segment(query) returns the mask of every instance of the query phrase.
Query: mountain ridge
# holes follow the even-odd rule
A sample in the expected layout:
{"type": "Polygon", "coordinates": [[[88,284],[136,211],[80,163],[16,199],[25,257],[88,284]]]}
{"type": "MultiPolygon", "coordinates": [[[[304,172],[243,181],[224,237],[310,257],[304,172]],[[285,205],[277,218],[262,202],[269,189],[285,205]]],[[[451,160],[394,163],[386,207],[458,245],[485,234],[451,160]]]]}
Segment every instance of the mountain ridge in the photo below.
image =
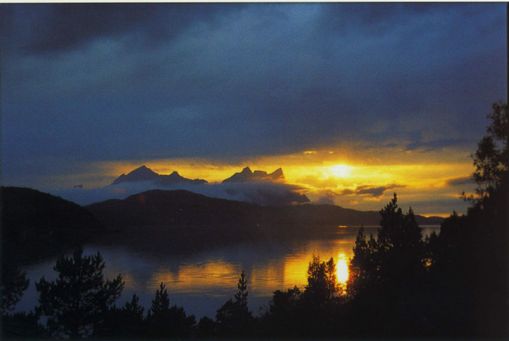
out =
{"type": "MultiPolygon", "coordinates": [[[[256,226],[269,226],[280,225],[300,227],[307,225],[378,225],[380,220],[379,213],[374,211],[360,211],[333,205],[323,205],[307,204],[280,206],[264,206],[238,201],[210,197],[184,190],[151,190],[132,195],[124,199],[109,200],[85,206],[105,225],[117,227],[129,225],[134,226],[154,225],[167,226],[178,224],[189,225],[201,225],[230,224],[256,226]]],[[[415,215],[419,224],[433,225],[441,222],[443,218],[415,215]]]]}
{"type": "Polygon", "coordinates": [[[143,165],[126,174],[124,173],[114,180],[110,185],[118,185],[124,183],[129,183],[147,181],[153,181],[162,185],[187,184],[203,184],[208,183],[205,179],[192,179],[186,178],[180,175],[177,171],[173,171],[170,175],[159,174],[148,167],[143,165]]]}
{"type": "MultiPolygon", "coordinates": [[[[209,182],[204,179],[192,179],[181,176],[176,170],[167,175],[157,173],[145,165],[142,165],[127,173],[123,173],[113,181],[110,185],[116,185],[124,183],[129,183],[145,181],[154,181],[164,185],[173,184],[205,184],[209,182]]],[[[256,182],[262,181],[281,182],[285,180],[284,173],[282,168],[278,168],[271,173],[261,170],[256,170],[252,171],[250,167],[246,166],[239,172],[237,172],[222,181],[222,183],[256,182]]]]}
{"type": "Polygon", "coordinates": [[[249,166],[243,168],[241,172],[236,172],[231,176],[223,180],[222,183],[242,182],[263,181],[272,181],[276,182],[285,180],[284,174],[282,168],[277,169],[271,173],[265,172],[267,171],[257,170],[251,171],[249,166]]]}
{"type": "Polygon", "coordinates": [[[20,263],[58,254],[87,240],[92,236],[105,231],[105,227],[96,219],[94,215],[85,208],[77,204],[52,195],[29,188],[21,187],[0,187],[2,213],[1,211],[2,234],[1,243],[3,256],[9,255],[9,259],[14,259],[20,263]]]}
{"type": "MultiPolygon", "coordinates": [[[[216,245],[232,244],[240,241],[303,238],[336,236],[338,225],[379,225],[380,217],[377,211],[359,211],[338,206],[306,204],[279,206],[265,206],[239,201],[211,197],[185,190],[151,190],[131,195],[124,199],[108,199],[84,207],[52,195],[28,188],[2,187],[2,252],[16,258],[18,262],[30,262],[61,253],[85,242],[106,242],[110,245],[128,245],[150,249],[155,247],[183,251],[198,250],[216,245]]],[[[440,224],[442,218],[428,218],[416,215],[419,224],[440,224]]]]}

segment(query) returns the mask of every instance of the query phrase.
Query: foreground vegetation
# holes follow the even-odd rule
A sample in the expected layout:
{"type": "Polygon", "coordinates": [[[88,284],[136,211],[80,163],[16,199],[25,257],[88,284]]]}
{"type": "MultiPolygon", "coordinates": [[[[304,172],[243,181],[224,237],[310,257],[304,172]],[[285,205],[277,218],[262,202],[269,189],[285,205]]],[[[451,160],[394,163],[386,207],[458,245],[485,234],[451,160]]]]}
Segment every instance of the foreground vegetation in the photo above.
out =
{"type": "Polygon", "coordinates": [[[79,249],[72,256],[60,258],[54,267],[59,277],[54,281],[41,280],[36,283],[40,303],[33,312],[12,314],[12,309],[28,285],[23,273],[4,265],[2,271],[2,307],[4,336],[27,337],[167,338],[172,337],[369,337],[508,337],[509,297],[508,259],[507,255],[509,220],[509,114],[507,106],[496,104],[490,117],[491,123],[473,158],[476,169],[474,176],[477,186],[476,194],[464,197],[472,203],[466,215],[453,214],[443,222],[440,232],[424,239],[411,209],[405,212],[399,207],[396,196],[380,211],[381,219],[377,236],[365,236],[362,230],[358,234],[350,267],[350,279],[346,290],[337,285],[334,260],[323,261],[315,256],[308,267],[308,284],[302,289],[296,288],[275,292],[266,312],[256,317],[249,310],[247,280],[244,273],[240,275],[236,294],[218,309],[215,319],[205,317],[198,321],[180,307],[172,306],[164,283],[156,292],[150,308],[146,313],[135,296],[121,308],[114,304],[122,292],[123,282],[120,276],[110,281],[103,278],[104,263],[100,255],[84,256],[79,249]]]}

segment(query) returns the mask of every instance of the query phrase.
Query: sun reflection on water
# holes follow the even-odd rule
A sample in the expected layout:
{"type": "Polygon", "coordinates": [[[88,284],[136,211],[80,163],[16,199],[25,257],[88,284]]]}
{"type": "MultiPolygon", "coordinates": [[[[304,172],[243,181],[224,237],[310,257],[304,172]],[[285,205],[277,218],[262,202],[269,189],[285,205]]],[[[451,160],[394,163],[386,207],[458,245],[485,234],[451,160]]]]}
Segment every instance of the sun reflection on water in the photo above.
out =
{"type": "Polygon", "coordinates": [[[345,286],[347,283],[349,278],[349,274],[348,259],[345,253],[339,253],[338,256],[336,266],[336,277],[338,282],[341,286],[345,286]]]}
{"type": "Polygon", "coordinates": [[[186,264],[179,266],[174,272],[168,269],[162,268],[154,272],[149,282],[149,288],[153,290],[158,288],[159,283],[163,282],[171,288],[171,292],[208,292],[212,289],[227,288],[235,287],[238,276],[242,270],[238,265],[229,262],[221,261],[211,261],[200,264],[186,264]]]}
{"type": "Polygon", "coordinates": [[[345,295],[348,289],[347,284],[349,280],[349,262],[353,255],[353,247],[357,229],[342,228],[340,237],[332,240],[317,239],[299,243],[287,243],[282,247],[276,248],[255,244],[245,244],[242,255],[249,255],[250,259],[240,257],[238,251],[220,253],[208,253],[183,260],[173,260],[172,257],[147,258],[140,261],[131,254],[121,250],[108,254],[108,276],[114,276],[120,272],[126,283],[124,296],[128,298],[134,293],[140,296],[145,305],[149,305],[161,281],[166,284],[170,295],[176,304],[179,304],[198,314],[214,314],[216,308],[235,293],[239,275],[242,270],[246,272],[253,309],[267,303],[272,297],[275,290],[285,291],[296,286],[303,292],[308,284],[308,267],[314,255],[320,256],[321,261],[327,261],[332,257],[335,264],[335,273],[340,295],[345,295]]]}
{"type": "MultiPolygon", "coordinates": [[[[158,287],[159,283],[164,282],[170,287],[172,292],[208,292],[219,289],[226,290],[234,288],[239,274],[242,269],[241,265],[222,261],[212,261],[206,263],[190,265],[182,265],[173,271],[163,267],[152,273],[151,277],[146,285],[148,290],[153,291],[158,287]]],[[[270,296],[274,290],[289,288],[296,286],[303,288],[307,285],[308,267],[314,253],[307,252],[296,257],[288,257],[278,262],[269,262],[247,270],[248,279],[251,290],[256,294],[270,296]]],[[[349,257],[343,249],[335,252],[337,256],[333,257],[336,264],[336,274],[337,284],[345,290],[349,277],[349,257]]],[[[129,273],[124,273],[131,283],[133,279],[129,273]]]]}

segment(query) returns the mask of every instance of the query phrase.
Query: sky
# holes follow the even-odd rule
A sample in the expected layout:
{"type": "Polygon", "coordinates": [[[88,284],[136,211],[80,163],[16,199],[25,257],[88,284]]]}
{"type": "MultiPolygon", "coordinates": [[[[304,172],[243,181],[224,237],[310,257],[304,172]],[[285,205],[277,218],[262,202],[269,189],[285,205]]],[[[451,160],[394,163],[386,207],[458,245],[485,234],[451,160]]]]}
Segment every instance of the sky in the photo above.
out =
{"type": "Polygon", "coordinates": [[[347,207],[379,210],[396,191],[404,208],[411,205],[417,213],[446,215],[454,209],[463,212],[467,204],[458,199],[462,191],[472,191],[473,185],[467,180],[473,169],[470,156],[484,132],[492,103],[506,98],[506,31],[505,4],[311,4],[0,4],[1,95],[1,184],[31,187],[52,192],[82,184],[86,189],[107,186],[116,176],[144,164],[163,174],[177,169],[182,176],[219,181],[246,166],[271,171],[282,166],[287,182],[299,186],[313,202],[338,204],[347,207]]]}

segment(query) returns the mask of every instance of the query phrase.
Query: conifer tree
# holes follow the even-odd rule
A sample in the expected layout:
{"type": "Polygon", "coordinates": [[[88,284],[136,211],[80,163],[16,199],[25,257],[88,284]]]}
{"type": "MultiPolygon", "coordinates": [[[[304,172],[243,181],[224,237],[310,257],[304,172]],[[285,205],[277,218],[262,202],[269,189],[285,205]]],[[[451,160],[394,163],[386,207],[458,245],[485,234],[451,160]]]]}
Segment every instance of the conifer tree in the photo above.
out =
{"type": "Polygon", "coordinates": [[[331,258],[326,262],[322,262],[319,256],[315,255],[309,265],[308,270],[308,283],[304,291],[303,296],[304,300],[313,305],[323,305],[329,302],[339,293],[339,289],[336,278],[336,267],[333,258],[331,258]]]}
{"type": "Polygon", "coordinates": [[[104,320],[105,315],[120,295],[124,285],[121,275],[112,280],[105,280],[103,273],[105,264],[100,254],[84,256],[82,250],[78,249],[69,257],[63,256],[58,259],[54,268],[58,275],[57,279],[53,281],[48,281],[43,277],[36,285],[39,295],[39,305],[36,309],[41,315],[47,317],[47,328],[52,335],[59,337],[81,338],[92,335],[104,320]]]}
{"type": "Polygon", "coordinates": [[[148,334],[154,337],[180,337],[189,335],[196,322],[193,315],[187,316],[183,308],[175,306],[170,306],[170,302],[167,290],[165,284],[161,283],[156,293],[147,317],[147,322],[148,334]]]}
{"type": "Polygon", "coordinates": [[[15,266],[6,261],[2,265],[2,272],[0,290],[0,313],[4,315],[13,310],[14,306],[15,306],[22,296],[24,291],[27,289],[29,282],[24,272],[21,271],[15,266]]]}
{"type": "Polygon", "coordinates": [[[132,316],[137,319],[142,320],[143,320],[143,316],[144,310],[143,306],[140,305],[139,301],[139,297],[135,294],[133,294],[131,301],[127,302],[126,303],[124,307],[122,308],[123,312],[132,316]]]}
{"type": "Polygon", "coordinates": [[[242,271],[237,285],[238,290],[234,297],[236,302],[239,306],[244,308],[245,306],[247,309],[247,299],[248,295],[247,286],[247,279],[244,271],[242,271]]]}
{"type": "Polygon", "coordinates": [[[216,319],[219,333],[225,335],[238,336],[248,332],[252,318],[251,312],[249,312],[247,304],[248,291],[247,284],[247,279],[244,271],[242,271],[238,281],[237,288],[238,290],[233,299],[229,299],[216,313],[216,319]]]}
{"type": "Polygon", "coordinates": [[[159,288],[156,292],[154,300],[152,300],[152,304],[149,312],[149,316],[156,316],[165,312],[169,310],[170,306],[170,303],[168,293],[165,284],[161,281],[159,288]]]}

